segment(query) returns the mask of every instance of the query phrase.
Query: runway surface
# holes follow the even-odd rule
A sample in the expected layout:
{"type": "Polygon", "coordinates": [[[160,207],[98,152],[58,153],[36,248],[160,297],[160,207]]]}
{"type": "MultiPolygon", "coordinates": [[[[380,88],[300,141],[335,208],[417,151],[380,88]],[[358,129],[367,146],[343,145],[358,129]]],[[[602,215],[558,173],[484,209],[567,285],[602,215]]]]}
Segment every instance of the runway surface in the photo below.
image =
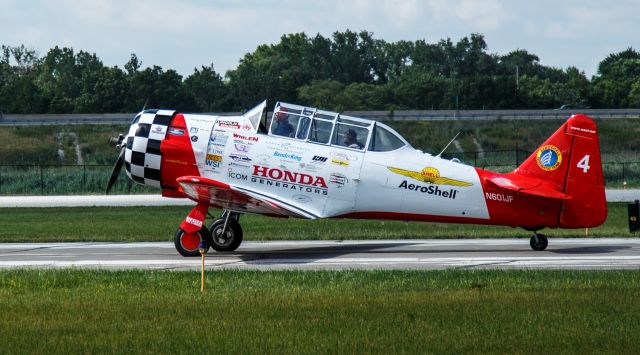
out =
{"type": "MultiPolygon", "coordinates": [[[[0,196],[0,208],[31,207],[80,207],[103,206],[160,206],[178,205],[191,206],[196,203],[188,199],[166,198],[158,194],[153,195],[148,194],[146,195],[82,195],[60,196],[0,196]]],[[[631,202],[640,198],[640,189],[618,190],[612,189],[606,191],[606,198],[608,202],[631,202]]]]}
{"type": "MultiPolygon", "coordinates": [[[[361,241],[294,241],[246,242],[234,253],[217,253],[211,250],[206,257],[206,267],[210,270],[227,268],[236,269],[280,270],[285,269],[324,269],[333,270],[356,269],[395,269],[496,268],[503,269],[520,268],[545,269],[640,269],[640,238],[621,239],[550,239],[548,250],[536,253],[530,249],[528,239],[427,240],[361,241]]],[[[172,243],[164,242],[148,243],[12,243],[0,244],[0,268],[70,268],[136,269],[196,270],[200,268],[201,258],[185,258],[178,255],[172,243]]]]}

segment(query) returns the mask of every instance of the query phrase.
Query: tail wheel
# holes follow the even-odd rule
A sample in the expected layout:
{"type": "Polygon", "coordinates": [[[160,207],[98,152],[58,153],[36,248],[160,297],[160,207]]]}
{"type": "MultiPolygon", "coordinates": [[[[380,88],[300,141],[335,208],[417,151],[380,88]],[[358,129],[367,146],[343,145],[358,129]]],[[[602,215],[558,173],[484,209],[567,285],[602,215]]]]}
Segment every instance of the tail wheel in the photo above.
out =
{"type": "Polygon", "coordinates": [[[209,230],[212,240],[211,246],[214,250],[224,252],[231,252],[236,250],[240,245],[243,239],[243,232],[239,223],[233,219],[229,219],[225,233],[223,233],[225,220],[223,218],[216,220],[210,225],[209,230]]]}
{"type": "Polygon", "coordinates": [[[209,232],[205,227],[200,230],[192,233],[186,233],[183,229],[179,228],[176,232],[174,239],[174,244],[176,249],[182,256],[189,257],[198,256],[200,255],[199,248],[203,239],[205,242],[205,253],[209,248],[210,243],[211,245],[211,236],[209,232]]]}
{"type": "Polygon", "coordinates": [[[533,250],[538,251],[542,251],[546,249],[548,245],[548,240],[546,236],[542,234],[536,234],[530,238],[530,245],[533,250]]]}

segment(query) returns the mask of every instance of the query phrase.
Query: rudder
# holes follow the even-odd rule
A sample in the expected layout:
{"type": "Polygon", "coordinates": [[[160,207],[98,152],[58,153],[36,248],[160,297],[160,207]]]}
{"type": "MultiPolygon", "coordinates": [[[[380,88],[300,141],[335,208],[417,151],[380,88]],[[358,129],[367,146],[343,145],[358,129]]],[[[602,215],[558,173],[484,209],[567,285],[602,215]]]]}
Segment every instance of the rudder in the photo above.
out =
{"type": "Polygon", "coordinates": [[[563,200],[558,223],[558,227],[565,228],[579,228],[600,226],[606,219],[607,209],[597,128],[594,120],[584,115],[577,114],[572,116],[531,155],[513,173],[539,178],[552,185],[554,189],[563,192],[571,198],[563,200]]]}

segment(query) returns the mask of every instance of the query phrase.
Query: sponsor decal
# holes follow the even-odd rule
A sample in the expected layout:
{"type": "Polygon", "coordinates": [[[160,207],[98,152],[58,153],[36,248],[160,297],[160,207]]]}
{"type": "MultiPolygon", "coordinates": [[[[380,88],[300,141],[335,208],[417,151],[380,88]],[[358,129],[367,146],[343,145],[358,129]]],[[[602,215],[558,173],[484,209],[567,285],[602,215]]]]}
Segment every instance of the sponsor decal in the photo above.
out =
{"type": "Polygon", "coordinates": [[[293,196],[294,201],[295,201],[299,203],[308,203],[312,201],[312,200],[309,196],[298,194],[293,196]]]}
{"type": "Polygon", "coordinates": [[[265,154],[261,154],[256,157],[256,162],[261,165],[265,166],[269,166],[269,164],[271,161],[271,156],[265,154]]]}
{"type": "Polygon", "coordinates": [[[301,169],[304,169],[305,171],[312,172],[317,172],[321,170],[321,168],[319,165],[311,163],[312,164],[306,163],[300,163],[299,165],[301,169]]]}
{"type": "Polygon", "coordinates": [[[236,162],[248,162],[252,161],[252,159],[245,155],[237,154],[232,154],[228,156],[236,162]]]}
{"type": "Polygon", "coordinates": [[[573,126],[569,126],[569,128],[573,131],[584,132],[582,133],[596,134],[596,130],[595,130],[584,128],[573,126]]]}
{"type": "Polygon", "coordinates": [[[329,159],[326,157],[322,156],[314,155],[312,159],[312,162],[321,163],[323,163],[327,161],[329,159]]]}
{"type": "Polygon", "coordinates": [[[164,132],[164,128],[165,126],[158,125],[157,127],[156,125],[152,131],[154,133],[160,134],[164,132]]]}
{"type": "Polygon", "coordinates": [[[215,146],[212,146],[208,147],[207,153],[211,154],[222,155],[224,154],[224,151],[219,149],[216,149],[215,146]]]}
{"type": "Polygon", "coordinates": [[[253,129],[252,125],[248,123],[244,123],[242,127],[244,129],[242,130],[251,131],[253,129]]]}
{"type": "Polygon", "coordinates": [[[189,164],[185,161],[174,159],[166,159],[165,162],[170,163],[178,164],[183,165],[187,165],[189,164]]]}
{"type": "Polygon", "coordinates": [[[222,155],[212,154],[207,154],[207,160],[216,161],[220,162],[224,160],[223,159],[222,155]]]}
{"type": "Polygon", "coordinates": [[[342,166],[344,167],[349,166],[349,161],[341,158],[340,158],[335,157],[331,159],[331,163],[335,165],[342,166]]]}
{"type": "Polygon", "coordinates": [[[423,186],[415,184],[410,184],[406,179],[397,187],[409,190],[414,191],[425,194],[437,196],[445,198],[455,199],[458,192],[458,190],[454,189],[444,190],[446,189],[440,189],[438,185],[423,186]]]}
{"type": "Polygon", "coordinates": [[[515,196],[510,195],[506,195],[498,193],[495,193],[485,192],[485,197],[487,200],[491,200],[496,201],[509,203],[513,202],[513,197],[515,196]]]}
{"type": "Polygon", "coordinates": [[[253,165],[253,171],[251,179],[252,182],[296,191],[326,195],[328,194],[328,187],[323,177],[297,172],[293,172],[285,169],[273,168],[257,165],[253,165]]]}
{"type": "Polygon", "coordinates": [[[426,183],[438,185],[444,185],[459,186],[463,187],[472,186],[473,184],[468,182],[462,181],[440,176],[440,173],[438,169],[434,167],[426,167],[420,171],[413,171],[396,168],[392,167],[388,167],[389,170],[397,174],[409,177],[415,180],[426,183]]]}
{"type": "Polygon", "coordinates": [[[234,143],[234,147],[236,151],[244,153],[248,153],[250,148],[250,146],[242,143],[234,143]]]}
{"type": "Polygon", "coordinates": [[[228,139],[228,136],[224,134],[215,133],[211,135],[209,144],[210,143],[212,145],[221,146],[225,147],[228,139]]]}
{"type": "Polygon", "coordinates": [[[186,222],[190,224],[194,225],[198,227],[202,227],[203,223],[203,222],[189,216],[186,217],[186,222]]]}
{"type": "Polygon", "coordinates": [[[330,176],[330,183],[336,185],[337,188],[342,188],[348,181],[347,177],[345,175],[338,173],[332,173],[330,176]]]}
{"type": "Polygon", "coordinates": [[[283,153],[278,151],[274,151],[273,156],[276,157],[285,159],[292,160],[299,162],[302,160],[302,156],[297,155],[292,153],[287,153],[289,152],[283,153]]]}
{"type": "Polygon", "coordinates": [[[246,136],[241,134],[235,133],[233,133],[233,138],[235,139],[239,139],[251,142],[257,142],[259,141],[259,137],[246,136]]]}
{"type": "Polygon", "coordinates": [[[238,122],[225,120],[218,120],[217,122],[218,126],[223,127],[229,128],[240,129],[240,125],[238,122]]]}
{"type": "Polygon", "coordinates": [[[354,155],[342,152],[332,152],[331,155],[331,163],[334,165],[345,167],[349,166],[350,162],[357,161],[358,157],[354,155]]]}
{"type": "Polygon", "coordinates": [[[231,162],[227,165],[231,167],[246,168],[250,168],[250,166],[249,165],[235,162],[231,162]]]}
{"type": "Polygon", "coordinates": [[[190,138],[192,142],[197,142],[198,140],[198,136],[191,136],[191,138],[190,138]]]}
{"type": "Polygon", "coordinates": [[[358,157],[356,155],[347,153],[345,152],[332,152],[330,153],[331,157],[333,157],[338,158],[343,160],[352,161],[357,161],[358,159],[358,157]]]}
{"type": "Polygon", "coordinates": [[[221,162],[210,160],[206,160],[205,163],[207,167],[215,168],[219,168],[221,164],[221,162]]]}
{"type": "Polygon", "coordinates": [[[312,150],[305,145],[299,145],[294,142],[285,142],[269,140],[267,139],[265,142],[267,147],[274,150],[285,151],[301,155],[312,150]]]}
{"type": "Polygon", "coordinates": [[[229,178],[239,180],[246,181],[248,180],[248,176],[244,174],[242,174],[235,172],[231,169],[230,168],[228,174],[229,178]]]}
{"type": "Polygon", "coordinates": [[[199,131],[200,130],[196,127],[191,127],[189,132],[192,134],[197,134],[199,131]]]}
{"type": "Polygon", "coordinates": [[[557,169],[561,165],[562,159],[562,155],[559,149],[552,145],[545,145],[540,148],[537,153],[536,158],[537,163],[539,167],[543,170],[548,171],[552,171],[557,169]]]}
{"type": "Polygon", "coordinates": [[[207,154],[205,162],[208,167],[217,168],[219,168],[223,159],[222,155],[214,154],[207,154]]]}
{"type": "Polygon", "coordinates": [[[174,135],[176,136],[180,136],[184,135],[185,131],[182,129],[181,129],[170,127],[168,130],[168,134],[174,135]]]}

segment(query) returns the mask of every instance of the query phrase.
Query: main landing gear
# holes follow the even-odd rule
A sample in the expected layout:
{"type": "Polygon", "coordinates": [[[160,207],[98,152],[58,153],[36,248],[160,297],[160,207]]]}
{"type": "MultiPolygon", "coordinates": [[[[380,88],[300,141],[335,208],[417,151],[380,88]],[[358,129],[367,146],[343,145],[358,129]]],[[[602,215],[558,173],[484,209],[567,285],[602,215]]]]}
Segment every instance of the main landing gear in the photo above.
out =
{"type": "Polygon", "coordinates": [[[546,236],[545,235],[534,232],[534,234],[531,238],[530,240],[530,244],[531,248],[535,251],[542,251],[546,249],[548,245],[548,240],[546,236]]]}
{"type": "Polygon", "coordinates": [[[232,212],[224,209],[221,217],[212,221],[208,228],[203,226],[199,231],[192,233],[187,233],[179,227],[174,237],[174,244],[176,249],[182,256],[189,257],[200,256],[199,249],[203,245],[206,253],[210,247],[219,252],[231,252],[236,250],[240,245],[243,239],[243,232],[239,222],[240,213],[232,212]]]}
{"type": "Polygon", "coordinates": [[[243,232],[239,222],[240,213],[224,210],[220,218],[213,221],[210,225],[208,229],[212,237],[212,241],[211,245],[214,250],[221,252],[231,252],[236,250],[240,245],[243,239],[243,232]]]}

